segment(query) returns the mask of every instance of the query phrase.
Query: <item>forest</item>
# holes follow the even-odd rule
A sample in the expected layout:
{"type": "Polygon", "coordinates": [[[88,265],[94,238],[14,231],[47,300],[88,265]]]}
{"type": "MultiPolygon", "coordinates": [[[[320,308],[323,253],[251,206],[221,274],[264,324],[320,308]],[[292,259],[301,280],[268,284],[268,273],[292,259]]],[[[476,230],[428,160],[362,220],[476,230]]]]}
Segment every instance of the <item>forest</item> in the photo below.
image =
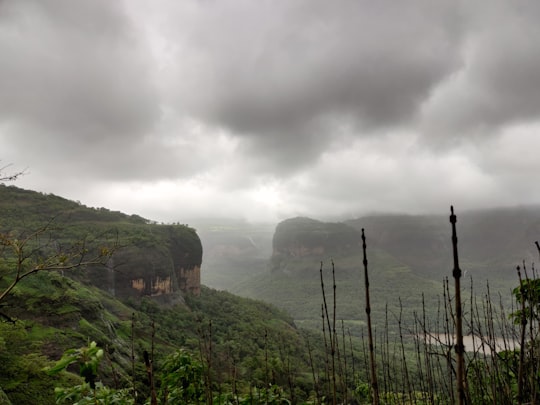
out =
{"type": "Polygon", "coordinates": [[[329,259],[287,256],[290,245],[302,240],[317,251],[327,232],[317,222],[302,220],[298,229],[292,221],[277,239],[278,255],[268,258],[270,270],[253,275],[256,283],[243,285],[262,298],[272,293],[279,306],[201,285],[199,295],[176,290],[167,294],[119,297],[92,279],[106,271],[106,264],[124,247],[142,257],[149,251],[154,259],[144,262],[155,270],[175,261],[169,254],[171,228],[185,250],[199,251],[194,227],[179,224],[167,225],[101,208],[90,208],[60,197],[0,185],[0,292],[7,292],[0,300],[0,403],[11,404],[343,404],[522,404],[538,402],[540,363],[538,325],[540,318],[540,283],[533,261],[518,260],[511,268],[510,290],[489,281],[484,284],[466,275],[458,254],[466,249],[459,235],[462,220],[447,221],[446,249],[452,265],[440,270],[440,283],[410,270],[406,261],[401,261],[371,242],[369,220],[362,231],[341,225],[330,225],[329,259]]]}

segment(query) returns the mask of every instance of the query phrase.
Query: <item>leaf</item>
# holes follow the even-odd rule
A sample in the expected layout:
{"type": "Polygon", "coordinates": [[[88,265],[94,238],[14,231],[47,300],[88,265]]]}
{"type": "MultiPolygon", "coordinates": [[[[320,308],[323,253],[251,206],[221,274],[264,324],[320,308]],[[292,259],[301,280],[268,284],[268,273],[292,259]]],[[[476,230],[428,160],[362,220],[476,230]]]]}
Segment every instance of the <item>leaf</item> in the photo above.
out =
{"type": "Polygon", "coordinates": [[[78,359],[78,355],[74,353],[73,352],[76,352],[76,350],[70,348],[69,352],[72,352],[71,354],[67,352],[65,352],[61,359],[57,361],[57,363],[52,367],[46,370],[49,375],[53,375],[58,373],[64,370],[71,364],[77,361],[78,359]]]}

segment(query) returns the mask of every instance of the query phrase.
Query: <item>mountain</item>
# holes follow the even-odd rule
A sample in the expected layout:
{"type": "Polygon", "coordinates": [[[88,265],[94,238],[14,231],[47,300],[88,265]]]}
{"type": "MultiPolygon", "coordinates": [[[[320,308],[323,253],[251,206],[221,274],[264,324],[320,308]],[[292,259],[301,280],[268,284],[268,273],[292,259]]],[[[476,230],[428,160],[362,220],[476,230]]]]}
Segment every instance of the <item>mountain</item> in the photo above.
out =
{"type": "MultiPolygon", "coordinates": [[[[452,278],[453,261],[451,239],[451,226],[447,215],[416,216],[408,215],[374,215],[337,223],[320,221],[308,218],[293,218],[283,221],[276,226],[272,244],[273,253],[266,271],[238,281],[232,291],[237,294],[266,301],[288,311],[298,323],[318,325],[322,300],[321,272],[327,295],[332,296],[334,276],[336,283],[337,317],[354,323],[363,322],[365,302],[361,229],[365,229],[371,293],[374,318],[380,325],[385,322],[389,311],[392,318],[404,310],[409,319],[424,307],[436,311],[443,293],[443,280],[452,278]]],[[[492,293],[502,292],[505,297],[518,282],[515,267],[524,263],[530,269],[539,254],[533,242],[540,237],[540,207],[518,207],[457,213],[458,252],[465,286],[473,282],[476,294],[484,294],[488,283],[492,293]]]]}
{"type": "MultiPolygon", "coordinates": [[[[359,333],[359,328],[364,325],[365,313],[365,299],[363,284],[363,261],[361,233],[353,227],[344,223],[329,223],[301,217],[286,220],[277,225],[273,240],[273,253],[268,270],[238,283],[233,292],[237,294],[266,301],[289,312],[298,324],[315,328],[319,327],[323,297],[321,278],[330,308],[333,307],[333,295],[335,290],[336,300],[336,317],[345,321],[359,333]]],[[[410,308],[421,305],[422,298],[421,291],[429,292],[427,299],[437,302],[435,292],[441,282],[428,279],[416,274],[407,266],[380,248],[371,248],[368,252],[372,294],[377,303],[373,308],[374,316],[384,323],[385,311],[389,310],[394,314],[399,312],[400,305],[410,308]]]]}
{"type": "MultiPolygon", "coordinates": [[[[76,247],[75,252],[92,252],[103,246],[112,246],[115,252],[105,266],[89,266],[64,272],[40,271],[21,280],[0,304],[0,402],[54,404],[56,386],[73,387],[83,382],[76,367],[53,377],[46,372],[68,350],[80,349],[94,340],[105,354],[98,371],[100,379],[110,386],[133,387],[138,394],[136,403],[144,403],[150,394],[147,370],[144,363],[145,353],[153,355],[153,371],[159,376],[170,355],[181,348],[196,362],[208,361],[207,370],[211,366],[215,392],[234,383],[237,395],[248,393],[266,384],[264,375],[272,375],[271,383],[285,387],[294,378],[297,395],[309,395],[308,373],[309,365],[304,333],[298,329],[289,315],[267,304],[202,286],[199,281],[203,246],[194,228],[182,224],[166,225],[102,208],[90,208],[57,196],[0,185],[0,293],[15,279],[18,259],[31,266],[39,266],[46,258],[76,247]],[[10,248],[27,240],[22,257],[10,248]]],[[[312,351],[321,347],[317,342],[312,342],[312,351]]]]}
{"type": "MultiPolygon", "coordinates": [[[[457,213],[457,229],[460,267],[481,282],[488,280],[516,280],[515,268],[524,261],[529,265],[538,259],[538,251],[533,243],[540,238],[540,207],[515,207],[484,210],[467,211],[462,213],[457,213]]],[[[361,218],[345,222],[357,229],[365,228],[370,245],[382,249],[410,268],[416,273],[437,280],[452,269],[453,263],[451,244],[451,228],[448,215],[417,216],[407,215],[379,215],[361,218]]]]}
{"type": "Polygon", "coordinates": [[[288,258],[297,257],[322,257],[348,255],[352,253],[356,253],[361,246],[361,236],[359,232],[353,228],[343,223],[326,223],[309,218],[299,217],[286,220],[278,224],[272,241],[273,247],[272,262],[273,260],[273,269],[279,268],[282,258],[285,262],[288,258]]]}
{"type": "MultiPolygon", "coordinates": [[[[430,331],[439,332],[439,318],[449,307],[440,295],[452,300],[446,281],[451,276],[452,262],[448,216],[377,215],[341,222],[325,222],[307,218],[291,218],[275,226],[229,221],[166,225],[102,208],[90,208],[59,197],[0,185],[0,290],[7,286],[21,256],[31,266],[41,264],[46,257],[73,246],[92,253],[103,246],[113,246],[114,254],[104,267],[91,266],[67,272],[39,272],[21,281],[1,303],[0,342],[0,401],[54,404],[54,386],[74,387],[82,382],[76,367],[53,377],[44,370],[57,361],[65,350],[86,347],[92,340],[104,349],[105,357],[98,371],[101,379],[111,386],[135,387],[138,403],[144,403],[150,392],[148,373],[143,360],[151,352],[153,370],[160,375],[175,349],[183,349],[206,373],[207,389],[215,393],[233,393],[229,398],[261,398],[271,383],[273,396],[285,392],[293,404],[313,400],[316,376],[328,371],[329,351],[321,332],[322,312],[342,322],[339,332],[349,366],[365,364],[365,288],[361,229],[365,229],[370,283],[371,311],[378,349],[397,351],[388,342],[399,342],[402,332],[409,341],[400,347],[412,361],[416,353],[412,340],[418,336],[413,321],[422,316],[430,331]],[[205,287],[198,281],[201,267],[205,278],[247,298],[205,287]],[[21,241],[28,241],[24,256],[9,249],[21,241]]],[[[458,213],[459,260],[466,279],[474,278],[475,291],[488,279],[492,293],[516,286],[515,266],[525,261],[529,270],[538,253],[533,243],[540,229],[540,209],[531,207],[458,213]]],[[[470,315],[473,298],[464,293],[465,315],[470,315]]],[[[355,379],[350,388],[364,387],[363,378],[355,379]]],[[[462,282],[465,293],[474,290],[462,282]]]]}
{"type": "Polygon", "coordinates": [[[0,232],[10,235],[15,238],[23,239],[40,229],[42,249],[54,249],[58,246],[85,242],[88,248],[96,248],[100,245],[115,245],[115,252],[105,268],[100,266],[72,272],[71,276],[92,284],[120,298],[160,295],[178,291],[196,294],[200,293],[200,271],[202,260],[202,245],[195,229],[185,225],[161,225],[135,215],[130,216],[104,208],[94,209],[53,195],[39,193],[10,186],[0,185],[0,232]],[[49,241],[54,241],[54,246],[49,245],[49,241]]]}

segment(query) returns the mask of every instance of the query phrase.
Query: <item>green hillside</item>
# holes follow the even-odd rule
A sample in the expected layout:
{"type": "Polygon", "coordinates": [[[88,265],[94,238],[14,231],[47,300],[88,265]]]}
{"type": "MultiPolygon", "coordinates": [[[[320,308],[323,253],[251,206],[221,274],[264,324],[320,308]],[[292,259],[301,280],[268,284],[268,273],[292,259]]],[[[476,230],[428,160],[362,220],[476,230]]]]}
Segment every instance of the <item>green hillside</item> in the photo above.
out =
{"type": "MultiPolygon", "coordinates": [[[[373,346],[381,403],[451,403],[455,395],[454,293],[452,289],[450,230],[447,217],[380,216],[333,224],[306,218],[294,218],[277,225],[269,248],[269,228],[236,223],[204,228],[204,239],[192,227],[180,224],[158,224],[140,217],[88,207],[54,196],[0,185],[0,292],[17,280],[16,270],[38,269],[35,273],[19,281],[0,303],[0,403],[55,403],[284,404],[373,403],[374,389],[367,350],[373,346]],[[204,261],[201,239],[208,240],[213,272],[219,272],[220,260],[227,261],[223,274],[208,277],[245,298],[199,285],[199,272],[204,261]],[[66,271],[39,271],[61,261],[66,252],[90,254],[104,251],[107,261],[66,271]],[[366,229],[374,344],[367,343],[363,257],[360,231],[366,229]]],[[[535,380],[527,377],[537,375],[538,279],[526,279],[521,289],[509,290],[518,284],[514,265],[534,259],[536,250],[518,247],[530,243],[540,228],[540,211],[532,208],[471,213],[457,216],[461,266],[465,275],[462,285],[464,325],[473,342],[465,354],[469,394],[475,403],[513,403],[536,396],[535,380]],[[509,314],[517,308],[505,305],[516,297],[522,310],[509,314]],[[481,349],[474,346],[474,338],[482,342],[481,349]],[[490,280],[490,296],[484,281],[490,280]],[[518,363],[524,372],[518,379],[518,363]],[[522,358],[516,346],[527,353],[522,358]]]]}
{"type": "MultiPolygon", "coordinates": [[[[323,271],[323,280],[328,300],[333,296],[332,259],[336,285],[336,316],[352,325],[361,326],[365,320],[365,300],[364,279],[361,252],[337,257],[309,257],[282,259],[282,267],[278,270],[268,271],[250,278],[243,282],[239,282],[233,292],[245,296],[262,300],[289,312],[298,324],[320,329],[321,305],[323,301],[320,277],[321,259],[323,271]]],[[[423,278],[413,273],[411,269],[379,249],[370,249],[368,253],[373,317],[380,326],[384,325],[387,309],[392,322],[399,312],[400,304],[408,311],[408,321],[412,322],[412,309],[420,310],[422,306],[422,292],[429,304],[436,304],[442,288],[442,280],[436,281],[423,278]]],[[[354,329],[359,332],[359,328],[354,329]]]]}
{"type": "Polygon", "coordinates": [[[208,334],[211,321],[214,357],[223,359],[216,363],[216,382],[227,381],[231,364],[238,368],[236,379],[244,385],[243,390],[248,390],[250,385],[259,386],[262,380],[265,351],[276,361],[271,368],[275,370],[285,356],[296,364],[296,374],[308,367],[303,337],[287,315],[265,304],[209,289],[203,288],[200,296],[170,297],[159,299],[146,298],[122,302],[95,287],[85,286],[57,273],[41,273],[22,282],[1,308],[16,322],[0,322],[0,386],[14,404],[31,403],[54,404],[54,386],[70,386],[79,379],[75,374],[67,374],[51,377],[44,371],[45,367],[52,366],[65,350],[84,346],[93,341],[106,350],[107,361],[101,365],[100,376],[112,386],[115,378],[120,387],[131,387],[132,381],[131,367],[135,365],[135,384],[140,395],[147,399],[149,392],[143,361],[144,350],[150,352],[154,344],[155,370],[157,374],[168,355],[181,347],[199,358],[200,343],[208,334]],[[131,359],[132,346],[136,356],[133,365],[131,359]],[[267,346],[263,343],[267,333],[267,346]]]}
{"type": "MultiPolygon", "coordinates": [[[[95,210],[59,197],[0,185],[0,232],[7,240],[18,241],[44,226],[47,230],[42,240],[31,239],[26,264],[39,266],[41,259],[84,238],[90,251],[103,244],[115,243],[119,246],[112,256],[115,265],[112,269],[96,266],[79,268],[68,272],[38,272],[20,281],[0,305],[0,387],[13,404],[34,403],[55,404],[55,386],[71,387],[82,382],[77,368],[68,368],[69,372],[49,375],[45,368],[53,366],[66,350],[84,347],[93,341],[106,352],[98,371],[99,378],[110,387],[133,389],[138,393],[136,403],[144,403],[151,394],[144,362],[144,351],[154,354],[153,370],[157,378],[165,378],[172,354],[183,349],[195,364],[201,364],[211,378],[211,390],[233,393],[232,382],[236,395],[246,395],[269,383],[285,387],[294,379],[297,398],[309,396],[308,357],[304,335],[296,327],[288,314],[266,304],[201,286],[199,295],[177,289],[173,292],[148,295],[144,290],[126,293],[134,274],[138,277],[147,272],[154,276],[188,260],[201,260],[202,248],[195,230],[185,225],[167,225],[157,224],[137,216],[129,216],[102,208],[95,210]],[[114,285],[107,281],[111,271],[114,275],[114,285]]],[[[3,244],[0,254],[0,289],[4,290],[13,279],[17,260],[7,244],[3,244]]]]}
{"type": "MultiPolygon", "coordinates": [[[[43,256],[59,251],[72,252],[83,244],[89,256],[103,247],[114,249],[114,254],[106,269],[102,266],[93,266],[71,272],[70,276],[86,283],[91,283],[120,297],[159,293],[156,286],[166,282],[168,290],[174,291],[192,289],[192,285],[182,278],[192,269],[198,275],[202,259],[202,245],[195,229],[181,224],[158,224],[135,215],[130,216],[103,208],[91,208],[60,197],[21,189],[13,186],[0,185],[0,231],[16,241],[30,239],[28,247],[43,256]]],[[[200,282],[198,277],[194,277],[197,290],[200,282]]]]}
{"type": "MultiPolygon", "coordinates": [[[[515,267],[524,261],[529,262],[537,261],[538,255],[534,242],[540,238],[540,207],[515,207],[462,212],[458,214],[457,227],[461,266],[479,282],[500,280],[515,281],[515,267]]],[[[382,249],[408,266],[417,274],[437,280],[441,274],[439,269],[451,269],[452,264],[449,215],[414,216],[410,215],[379,215],[364,217],[346,222],[357,229],[365,228],[372,246],[382,249]]]]}
{"type": "MultiPolygon", "coordinates": [[[[322,264],[326,294],[332,294],[332,260],[335,268],[337,306],[337,316],[354,324],[363,324],[365,300],[360,230],[365,229],[367,240],[373,320],[379,327],[384,325],[389,318],[391,328],[402,308],[405,324],[412,325],[415,314],[427,308],[430,316],[435,317],[443,292],[443,281],[452,277],[451,227],[447,216],[380,215],[367,217],[340,223],[328,223],[306,218],[292,218],[277,225],[273,240],[273,253],[268,270],[238,281],[231,291],[237,294],[269,302],[289,312],[298,323],[318,327],[322,297],[320,270],[322,264]]],[[[540,208],[516,208],[463,213],[458,220],[458,244],[460,252],[460,266],[464,272],[464,285],[469,287],[472,279],[476,295],[483,296],[489,283],[492,293],[501,293],[505,303],[509,303],[509,291],[518,283],[515,268],[525,260],[529,266],[538,255],[534,246],[535,234],[540,236],[540,208]]]]}

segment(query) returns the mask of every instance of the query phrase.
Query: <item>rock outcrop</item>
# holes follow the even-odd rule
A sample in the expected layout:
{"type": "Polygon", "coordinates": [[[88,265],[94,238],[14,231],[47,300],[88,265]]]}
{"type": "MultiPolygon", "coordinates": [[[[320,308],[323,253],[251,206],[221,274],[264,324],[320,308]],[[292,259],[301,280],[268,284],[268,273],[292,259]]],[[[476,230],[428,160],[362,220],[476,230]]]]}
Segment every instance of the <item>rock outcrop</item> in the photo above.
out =
{"type": "Polygon", "coordinates": [[[164,295],[178,292],[198,295],[200,291],[200,275],[202,259],[202,245],[199,237],[194,229],[186,225],[168,225],[158,224],[136,215],[128,215],[103,208],[90,208],[79,203],[49,194],[45,194],[10,186],[0,185],[0,211],[2,215],[0,231],[24,237],[40,229],[45,229],[43,241],[36,239],[39,246],[34,253],[42,257],[58,254],[58,247],[68,251],[74,246],[74,251],[79,252],[77,247],[82,245],[92,253],[92,249],[118,244],[121,248],[116,249],[107,266],[97,266],[71,270],[64,274],[86,283],[94,285],[120,298],[164,295]]]}
{"type": "Polygon", "coordinates": [[[288,259],[295,258],[300,258],[310,256],[320,258],[333,256],[354,251],[361,248],[361,234],[352,227],[342,223],[328,223],[302,217],[285,220],[277,225],[273,240],[272,268],[275,270],[280,267],[282,263],[288,259]]]}
{"type": "Polygon", "coordinates": [[[200,273],[202,258],[202,245],[194,229],[180,225],[148,225],[148,238],[136,240],[131,244],[118,250],[113,256],[107,265],[107,269],[99,268],[91,269],[92,277],[87,280],[97,286],[120,298],[151,296],[156,296],[178,292],[200,295],[200,273]]]}

